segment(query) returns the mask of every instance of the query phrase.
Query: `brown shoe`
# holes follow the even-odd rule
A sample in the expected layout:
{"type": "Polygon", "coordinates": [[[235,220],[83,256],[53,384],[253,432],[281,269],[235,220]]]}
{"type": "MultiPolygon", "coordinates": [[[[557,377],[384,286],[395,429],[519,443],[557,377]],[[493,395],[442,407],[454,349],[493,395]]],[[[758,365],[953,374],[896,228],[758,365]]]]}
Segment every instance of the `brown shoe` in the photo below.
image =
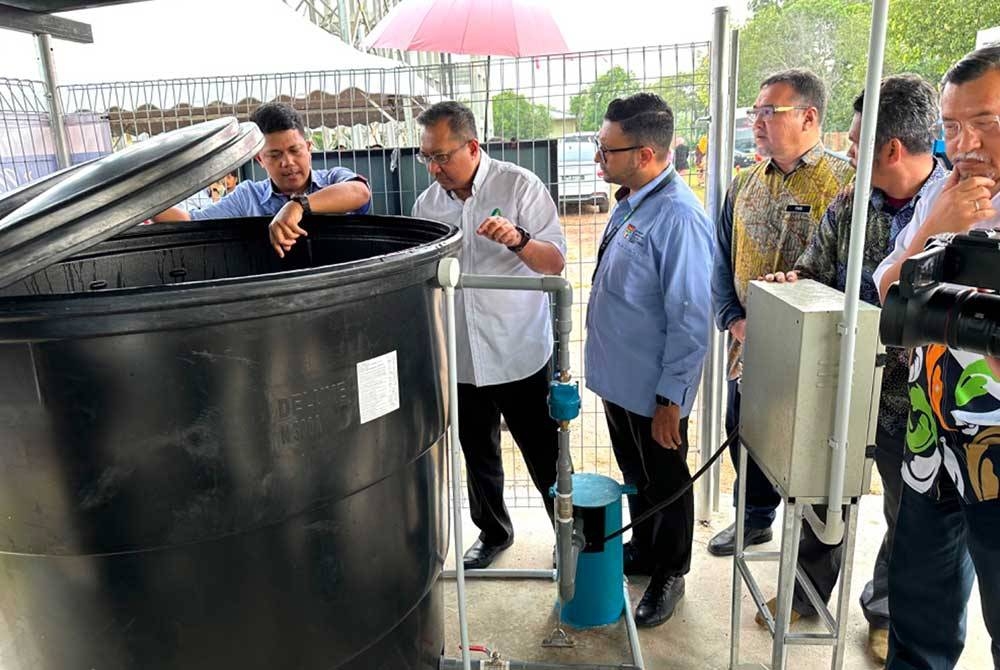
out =
{"type": "Polygon", "coordinates": [[[867,647],[869,653],[878,663],[885,664],[888,652],[888,630],[886,629],[871,627],[870,625],[869,629],[867,647]]]}
{"type": "MultiPolygon", "coordinates": [[[[769,600],[766,604],[766,606],[770,613],[772,618],[776,620],[776,597],[769,600]]],[[[789,625],[793,624],[803,617],[802,615],[792,607],[789,625]]],[[[766,622],[759,610],[755,616],[755,622],[762,627],[766,627],[766,622]]]]}

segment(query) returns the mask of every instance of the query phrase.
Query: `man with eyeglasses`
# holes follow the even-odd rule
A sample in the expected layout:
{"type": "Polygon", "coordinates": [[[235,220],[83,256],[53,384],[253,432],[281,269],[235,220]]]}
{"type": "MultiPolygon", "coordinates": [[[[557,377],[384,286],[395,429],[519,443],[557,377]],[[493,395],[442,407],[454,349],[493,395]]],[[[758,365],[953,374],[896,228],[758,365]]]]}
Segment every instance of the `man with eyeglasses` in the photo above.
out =
{"type": "Polygon", "coordinates": [[[634,614],[637,626],[658,626],[670,619],[685,591],[685,575],[690,569],[693,535],[693,493],[689,488],[678,502],[654,513],[651,509],[687,484],[691,477],[686,463],[688,416],[692,408],[706,350],[711,317],[710,288],[714,239],[712,222],[669,158],[674,125],[672,110],[662,98],[649,92],[610,102],[599,134],[596,155],[606,181],[622,185],[599,248],[587,313],[587,337],[585,351],[587,387],[602,399],[614,453],[626,483],[635,486],[638,493],[627,496],[632,520],[651,512],[651,517],[633,528],[631,540],[625,546],[625,574],[649,574],[651,578],[634,614]]]}
{"type": "MultiPolygon", "coordinates": [[[[755,105],[748,112],[758,151],[765,159],[742,172],[731,182],[717,226],[717,250],[712,288],[716,327],[729,333],[727,434],[735,432],[739,423],[742,352],[746,323],[745,303],[749,282],[763,275],[790,268],[806,246],[831,201],[851,179],[854,171],[849,161],[826,150],[821,141],[821,124],[827,96],[822,81],[811,71],[792,69],[772,75],[762,83],[755,105]]],[[[745,482],[736,481],[736,486],[746,486],[745,546],[765,543],[772,539],[771,526],[780,497],[752,458],[747,464],[745,482]]],[[[735,552],[735,522],[709,540],[708,549],[715,556],[729,556],[735,552]]],[[[736,444],[730,451],[735,466],[739,455],[736,444]]]]}
{"type": "Polygon", "coordinates": [[[301,224],[304,217],[312,213],[342,213],[365,214],[370,210],[371,191],[365,178],[344,167],[320,170],[312,169],[311,141],[307,136],[302,116],[288,104],[271,102],[260,106],[251,117],[263,134],[265,142],[256,159],[267,173],[268,179],[253,182],[245,181],[239,184],[226,197],[211,205],[189,212],[175,206],[152,218],[154,222],[163,222],[265,216],[273,217],[269,225],[270,243],[280,258],[291,250],[298,238],[307,234],[301,224]]]}
{"type": "MultiPolygon", "coordinates": [[[[471,519],[480,530],[478,539],[465,553],[463,563],[468,570],[488,567],[498,554],[511,545],[515,534],[504,500],[504,474],[501,456],[500,423],[502,414],[550,517],[554,515],[549,489],[555,481],[558,452],[557,425],[548,412],[549,362],[554,348],[548,297],[542,292],[465,289],[457,294],[458,403],[460,438],[466,462],[471,519]]],[[[478,143],[475,117],[468,107],[449,100],[432,106],[417,117],[422,130],[418,160],[425,165],[435,181],[419,196],[412,210],[412,216],[453,223],[462,229],[462,271],[475,274],[524,276],[555,275],[563,271],[566,246],[555,203],[544,183],[528,169],[489,157],[478,143]]]]}
{"type": "MultiPolygon", "coordinates": [[[[931,344],[913,351],[909,369],[910,408],[902,473],[903,483],[893,548],[889,563],[889,596],[892,613],[887,666],[888,670],[949,669],[955,667],[964,647],[966,610],[974,579],[978,575],[980,597],[995,666],[1000,668],[1000,415],[1000,360],[931,344]]],[[[898,277],[904,260],[921,251],[931,236],[1000,226],[1000,47],[988,47],[968,54],[945,74],[942,82],[941,115],[947,155],[955,168],[949,177],[938,182],[917,207],[912,221],[898,236],[894,251],[873,274],[883,299],[898,277]]]]}
{"type": "MultiPolygon", "coordinates": [[[[932,154],[939,112],[936,89],[916,74],[885,77],[881,85],[862,264],[860,299],[879,306],[878,289],[872,275],[881,261],[892,252],[899,234],[912,219],[916,209],[948,171],[932,154]]],[[[888,564],[893,542],[902,484],[901,471],[910,403],[908,388],[908,351],[889,348],[883,373],[874,454],[883,488],[883,511],[887,529],[876,559],[873,577],[864,588],[859,602],[869,623],[868,650],[875,660],[884,664],[888,651],[888,633],[891,622],[888,587],[888,564]]],[[[853,181],[830,204],[819,227],[791,273],[766,274],[764,280],[782,282],[808,277],[841,291],[845,291],[854,197],[853,181]]],[[[828,603],[839,576],[843,557],[842,544],[830,545],[821,542],[808,523],[803,523],[797,566],[807,575],[823,601],[828,603]]],[[[863,93],[854,100],[854,114],[848,135],[851,142],[847,156],[856,165],[864,100],[863,93]]],[[[796,582],[790,621],[818,614],[800,585],[796,582]]],[[[816,506],[817,516],[826,516],[826,506],[816,506]]],[[[773,615],[776,608],[774,598],[767,603],[773,615]]],[[[763,627],[764,619],[759,613],[755,620],[763,627]]]]}

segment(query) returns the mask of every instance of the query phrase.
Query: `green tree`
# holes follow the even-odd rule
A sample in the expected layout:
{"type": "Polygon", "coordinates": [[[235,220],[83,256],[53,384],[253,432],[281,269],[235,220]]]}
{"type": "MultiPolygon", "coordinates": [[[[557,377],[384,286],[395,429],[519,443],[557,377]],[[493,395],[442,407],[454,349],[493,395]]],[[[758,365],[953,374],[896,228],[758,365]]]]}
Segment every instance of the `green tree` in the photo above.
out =
{"type": "Polygon", "coordinates": [[[693,72],[677,74],[663,77],[648,87],[649,91],[660,95],[670,106],[674,114],[674,124],[676,134],[687,137],[695,133],[698,119],[708,116],[710,100],[709,86],[710,78],[710,59],[706,56],[701,59],[693,72]]]}
{"type": "Polygon", "coordinates": [[[591,86],[582,90],[580,94],[573,96],[570,101],[570,111],[577,119],[579,129],[583,131],[593,131],[599,129],[608,105],[613,99],[633,94],[641,91],[641,86],[632,73],[627,71],[619,66],[615,66],[604,74],[599,76],[591,86]]]}
{"type": "Polygon", "coordinates": [[[936,84],[951,65],[974,48],[977,30],[1000,25],[1000,2],[969,2],[965,0],[893,0],[889,6],[888,38],[886,47],[885,72],[913,72],[921,75],[936,84]]]}
{"type": "Polygon", "coordinates": [[[867,53],[871,6],[867,0],[786,0],[757,3],[758,9],[741,31],[738,94],[738,106],[751,106],[759,92],[760,82],[776,71],[797,67],[807,68],[817,73],[828,86],[828,105],[823,127],[828,131],[847,131],[851,120],[853,100],[863,87],[867,64],[867,53]]]}
{"type": "Polygon", "coordinates": [[[531,103],[527,97],[509,90],[505,90],[497,94],[492,101],[493,123],[491,134],[499,137],[508,139],[514,137],[521,139],[543,138],[548,136],[551,128],[550,112],[545,106],[531,103]]]}

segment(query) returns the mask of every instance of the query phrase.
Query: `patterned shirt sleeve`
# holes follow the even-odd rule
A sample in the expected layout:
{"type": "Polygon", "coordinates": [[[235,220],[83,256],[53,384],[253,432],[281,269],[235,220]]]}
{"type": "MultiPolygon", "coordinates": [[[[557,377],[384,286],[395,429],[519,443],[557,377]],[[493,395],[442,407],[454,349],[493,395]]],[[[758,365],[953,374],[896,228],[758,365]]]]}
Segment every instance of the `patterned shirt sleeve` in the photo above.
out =
{"type": "Polygon", "coordinates": [[[716,229],[717,234],[714,264],[711,283],[711,293],[716,325],[719,330],[725,331],[733,322],[745,317],[745,311],[736,294],[732,265],[733,225],[733,211],[737,188],[735,179],[725,199],[716,229]]]}

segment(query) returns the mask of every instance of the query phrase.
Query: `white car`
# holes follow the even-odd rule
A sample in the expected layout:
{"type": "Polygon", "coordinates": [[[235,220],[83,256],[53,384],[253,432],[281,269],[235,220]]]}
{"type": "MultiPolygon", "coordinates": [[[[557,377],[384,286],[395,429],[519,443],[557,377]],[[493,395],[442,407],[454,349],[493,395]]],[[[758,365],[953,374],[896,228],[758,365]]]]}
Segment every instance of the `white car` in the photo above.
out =
{"type": "Polygon", "coordinates": [[[592,134],[576,133],[558,140],[558,189],[560,210],[566,212],[571,205],[581,209],[583,205],[596,205],[601,213],[609,211],[611,186],[603,180],[599,165],[594,160],[596,149],[592,134]]]}

